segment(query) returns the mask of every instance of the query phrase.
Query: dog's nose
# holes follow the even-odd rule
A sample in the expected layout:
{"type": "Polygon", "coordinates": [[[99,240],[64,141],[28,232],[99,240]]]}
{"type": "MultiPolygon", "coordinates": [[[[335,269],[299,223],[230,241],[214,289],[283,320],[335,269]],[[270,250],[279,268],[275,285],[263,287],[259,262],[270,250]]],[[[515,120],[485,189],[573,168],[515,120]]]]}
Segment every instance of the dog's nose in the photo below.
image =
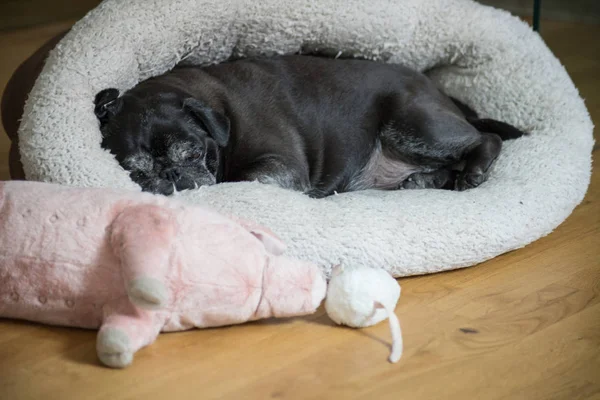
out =
{"type": "Polygon", "coordinates": [[[176,189],[177,191],[181,191],[190,189],[194,189],[196,186],[194,180],[185,175],[184,175],[180,177],[180,179],[175,183],[176,189]]]}
{"type": "Polygon", "coordinates": [[[159,175],[161,179],[170,180],[168,181],[175,182],[180,178],[181,174],[180,169],[176,167],[169,167],[171,168],[166,168],[161,171],[159,175]]]}

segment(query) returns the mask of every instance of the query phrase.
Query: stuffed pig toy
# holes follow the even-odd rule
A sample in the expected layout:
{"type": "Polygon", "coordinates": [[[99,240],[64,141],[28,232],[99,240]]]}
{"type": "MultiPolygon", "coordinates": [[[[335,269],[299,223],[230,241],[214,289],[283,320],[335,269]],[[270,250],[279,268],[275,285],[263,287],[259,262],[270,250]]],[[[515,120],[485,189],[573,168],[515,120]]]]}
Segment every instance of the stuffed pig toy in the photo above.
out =
{"type": "Polygon", "coordinates": [[[273,233],[262,227],[221,215],[202,207],[190,206],[162,196],[105,189],[82,189],[42,183],[13,181],[0,184],[0,316],[82,328],[100,328],[97,338],[97,353],[103,363],[112,367],[123,367],[131,363],[135,352],[155,340],[160,331],[171,331],[236,324],[262,318],[300,315],[314,312],[326,294],[326,282],[318,266],[284,257],[284,245],[273,233]]]}

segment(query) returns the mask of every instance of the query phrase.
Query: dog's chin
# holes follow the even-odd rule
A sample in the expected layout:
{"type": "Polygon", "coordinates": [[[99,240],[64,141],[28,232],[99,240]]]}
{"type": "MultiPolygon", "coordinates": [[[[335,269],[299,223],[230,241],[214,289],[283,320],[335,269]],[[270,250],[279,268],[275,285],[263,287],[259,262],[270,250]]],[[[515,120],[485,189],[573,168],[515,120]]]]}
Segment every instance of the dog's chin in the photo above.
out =
{"type": "Polygon", "coordinates": [[[136,182],[142,187],[142,191],[154,194],[158,194],[168,196],[173,194],[176,189],[175,185],[171,182],[166,180],[161,180],[157,179],[152,182],[145,181],[143,182],[136,182]]]}
{"type": "Polygon", "coordinates": [[[144,192],[169,196],[177,192],[196,189],[202,186],[208,186],[216,184],[216,178],[212,175],[208,175],[200,177],[192,177],[184,175],[174,182],[172,181],[158,178],[137,182],[142,188],[144,192]]]}

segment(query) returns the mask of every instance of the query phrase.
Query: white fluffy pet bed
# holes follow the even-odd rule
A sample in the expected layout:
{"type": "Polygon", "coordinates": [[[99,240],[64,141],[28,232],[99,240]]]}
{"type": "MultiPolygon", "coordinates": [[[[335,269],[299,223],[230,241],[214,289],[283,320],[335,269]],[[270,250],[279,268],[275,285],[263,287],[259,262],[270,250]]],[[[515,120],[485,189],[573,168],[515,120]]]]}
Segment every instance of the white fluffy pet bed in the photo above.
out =
{"type": "Polygon", "coordinates": [[[108,152],[101,150],[99,125],[92,109],[96,92],[111,86],[124,90],[147,78],[165,72],[182,60],[199,64],[220,62],[234,56],[295,53],[307,46],[330,48],[390,63],[400,63],[428,73],[446,93],[464,101],[485,116],[500,119],[532,133],[529,137],[507,142],[487,182],[476,189],[463,192],[437,190],[373,191],[358,192],[314,200],[301,194],[254,183],[222,184],[178,195],[186,201],[205,204],[269,225],[289,245],[289,254],[321,263],[326,271],[336,263],[383,267],[396,276],[429,273],[472,265],[527,244],[547,234],[565,220],[585,194],[590,179],[593,125],[583,102],[565,70],[536,33],[510,14],[465,0],[107,0],[77,23],[52,53],[29,98],[19,133],[21,154],[27,178],[70,185],[112,187],[140,190],[108,152]]]}

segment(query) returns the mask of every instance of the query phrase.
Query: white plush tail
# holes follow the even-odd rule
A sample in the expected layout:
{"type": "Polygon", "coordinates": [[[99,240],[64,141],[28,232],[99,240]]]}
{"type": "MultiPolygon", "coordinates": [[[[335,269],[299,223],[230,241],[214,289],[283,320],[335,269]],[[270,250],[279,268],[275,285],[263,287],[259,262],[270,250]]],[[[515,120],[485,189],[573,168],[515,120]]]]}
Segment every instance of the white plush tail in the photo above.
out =
{"type": "Polygon", "coordinates": [[[391,363],[396,363],[401,358],[403,351],[403,341],[401,329],[399,321],[393,309],[390,309],[383,304],[375,300],[375,307],[384,309],[387,312],[390,329],[392,339],[392,343],[391,352],[389,358],[388,358],[391,363]]]}

